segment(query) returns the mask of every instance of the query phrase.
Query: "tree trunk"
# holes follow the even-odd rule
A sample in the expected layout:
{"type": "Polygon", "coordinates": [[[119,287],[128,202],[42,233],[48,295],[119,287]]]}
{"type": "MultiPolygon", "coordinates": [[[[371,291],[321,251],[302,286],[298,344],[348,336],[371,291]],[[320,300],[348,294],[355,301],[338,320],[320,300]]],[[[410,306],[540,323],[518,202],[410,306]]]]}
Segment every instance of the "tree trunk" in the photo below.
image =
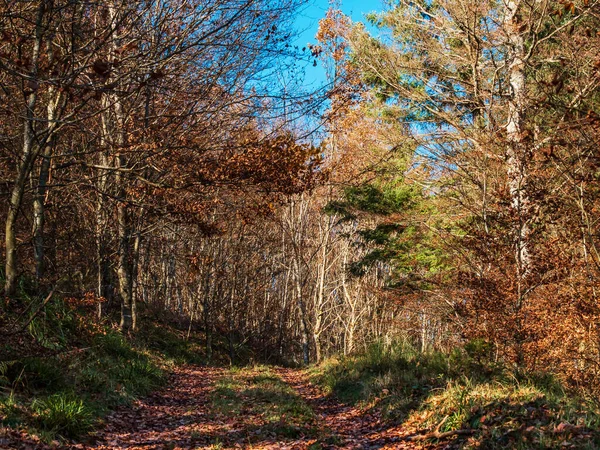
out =
{"type": "MultiPolygon", "coordinates": [[[[318,275],[317,282],[316,297],[314,311],[314,317],[313,338],[315,350],[315,362],[320,362],[321,358],[321,347],[320,336],[322,332],[324,311],[326,305],[325,286],[325,280],[326,276],[329,251],[329,244],[330,234],[334,221],[334,216],[328,216],[325,225],[319,224],[319,229],[321,237],[320,259],[317,266],[318,275]]],[[[330,199],[328,195],[327,200],[330,199]]]]}
{"type": "MultiPolygon", "coordinates": [[[[110,238],[108,232],[108,220],[106,208],[106,192],[108,188],[108,173],[105,169],[100,169],[97,188],[98,192],[96,215],[96,249],[97,271],[97,295],[109,303],[112,299],[112,294],[109,289],[111,282],[111,272],[109,254],[109,246],[110,238]]],[[[109,162],[106,154],[103,150],[100,155],[100,166],[108,166],[109,162]]],[[[103,314],[103,303],[99,302],[97,311],[98,319],[101,319],[103,314]]]]}
{"type": "Polygon", "coordinates": [[[321,346],[320,335],[315,333],[313,333],[314,344],[315,348],[315,362],[318,363],[321,361],[322,355],[322,350],[321,346]]]}
{"type": "Polygon", "coordinates": [[[135,235],[133,247],[132,264],[130,285],[130,289],[132,294],[131,301],[132,325],[132,331],[137,331],[138,329],[137,305],[138,270],[140,254],[141,242],[141,234],[138,229],[138,231],[135,235]]]}
{"type": "MultiPolygon", "coordinates": [[[[527,167],[529,158],[527,144],[525,140],[523,123],[524,121],[527,89],[525,69],[526,61],[525,40],[521,30],[523,25],[520,10],[521,1],[509,0],[505,5],[504,27],[508,40],[509,82],[511,91],[509,96],[508,109],[508,118],[506,130],[508,144],[507,161],[508,184],[511,198],[511,205],[517,219],[514,249],[516,270],[515,271],[517,289],[514,309],[518,313],[521,309],[526,299],[527,291],[525,280],[530,271],[530,251],[528,240],[530,232],[529,223],[529,212],[531,205],[526,191],[528,179],[527,167]]],[[[517,315],[516,331],[514,337],[517,350],[516,360],[518,368],[522,367],[523,359],[523,342],[521,317],[517,315]]]]}
{"type": "MultiPolygon", "coordinates": [[[[34,258],[36,262],[36,284],[39,284],[44,274],[45,266],[45,244],[44,233],[47,186],[50,176],[51,159],[55,144],[55,135],[54,130],[56,126],[58,108],[63,94],[51,85],[48,88],[47,121],[45,143],[43,150],[37,189],[34,199],[33,206],[33,230],[34,258]]],[[[54,43],[52,39],[49,39],[46,44],[47,50],[48,64],[51,65],[54,60],[54,43]]]]}
{"type": "Polygon", "coordinates": [[[301,280],[297,278],[296,282],[296,286],[297,302],[299,309],[301,317],[301,334],[302,338],[303,360],[304,364],[307,365],[310,363],[310,334],[307,316],[306,306],[303,299],[302,286],[301,280]]]}
{"type": "Polygon", "coordinates": [[[42,157],[37,191],[34,198],[33,207],[33,230],[34,256],[36,264],[36,282],[38,285],[43,276],[45,263],[44,240],[45,208],[45,199],[49,177],[51,157],[51,145],[47,145],[42,157]]]}
{"type": "Polygon", "coordinates": [[[8,211],[5,226],[5,239],[6,255],[5,274],[6,278],[5,285],[5,295],[10,297],[14,295],[16,291],[16,285],[18,273],[17,260],[17,247],[15,226],[19,210],[22,202],[26,181],[31,169],[32,162],[35,158],[32,148],[33,142],[31,123],[25,123],[26,132],[24,142],[24,157],[19,167],[17,178],[11,192],[8,211]]]}
{"type": "MultiPolygon", "coordinates": [[[[124,154],[127,141],[125,127],[125,115],[124,106],[119,93],[113,91],[109,96],[110,105],[107,109],[107,140],[115,154],[115,169],[116,175],[115,179],[117,196],[117,225],[118,233],[117,272],[119,283],[119,291],[121,299],[121,314],[120,327],[122,332],[129,332],[133,326],[133,294],[134,256],[132,252],[132,237],[133,227],[127,190],[130,179],[127,175],[129,167],[127,155],[124,154]]],[[[109,13],[112,23],[119,23],[119,11],[112,1],[109,6],[109,13]]],[[[114,58],[121,43],[116,29],[113,37],[111,58],[114,58]]]]}
{"type": "MultiPolygon", "coordinates": [[[[121,300],[121,316],[120,327],[123,333],[129,331],[133,326],[132,306],[133,298],[133,258],[131,245],[132,225],[127,202],[127,178],[123,169],[127,169],[127,160],[123,153],[119,153],[115,158],[116,164],[116,182],[118,191],[117,216],[118,237],[119,241],[118,250],[118,260],[117,271],[119,282],[119,289],[121,300]]],[[[120,152],[123,151],[125,140],[123,128],[124,124],[122,106],[118,100],[114,104],[115,112],[115,120],[116,130],[112,130],[116,137],[116,145],[120,152]]]]}
{"type": "Polygon", "coordinates": [[[512,0],[507,2],[505,8],[504,27],[508,37],[509,57],[509,82],[511,91],[509,96],[508,111],[508,118],[506,129],[508,145],[507,157],[507,164],[508,180],[512,207],[517,216],[518,221],[516,233],[515,254],[518,289],[516,304],[516,308],[520,309],[524,299],[523,279],[528,274],[530,267],[530,251],[528,243],[529,232],[528,219],[529,200],[526,193],[528,152],[527,146],[525,141],[523,125],[526,99],[526,81],[525,70],[526,58],[524,37],[520,31],[522,24],[519,12],[520,2],[512,0]]]}
{"type": "Polygon", "coordinates": [[[211,292],[212,268],[207,266],[205,267],[206,271],[203,278],[204,290],[202,300],[202,310],[205,333],[205,348],[207,360],[210,361],[212,357],[212,328],[211,305],[211,292]]]}
{"type": "Polygon", "coordinates": [[[228,325],[228,342],[229,350],[230,364],[233,365],[235,357],[234,344],[234,334],[235,320],[234,322],[235,304],[236,289],[237,279],[237,273],[235,273],[232,280],[230,282],[232,286],[229,298],[228,325]]]}
{"type": "Polygon", "coordinates": [[[33,47],[31,63],[32,70],[29,75],[29,82],[23,81],[23,91],[28,90],[24,114],[23,135],[23,154],[18,166],[18,170],[15,182],[11,190],[9,201],[9,205],[5,227],[5,241],[6,255],[5,274],[6,278],[5,285],[5,295],[10,297],[14,295],[16,290],[16,283],[18,274],[16,232],[15,227],[18,214],[23,198],[26,181],[30,174],[39,149],[35,148],[35,108],[37,100],[37,88],[34,87],[38,76],[38,68],[41,45],[43,36],[43,19],[45,14],[46,2],[40,2],[36,23],[35,39],[33,47]],[[31,88],[28,83],[33,84],[31,88]]]}
{"type": "MultiPolygon", "coordinates": [[[[131,229],[129,221],[129,215],[124,198],[125,194],[125,190],[123,186],[123,175],[119,172],[117,175],[118,183],[120,187],[120,198],[117,207],[117,217],[119,244],[118,249],[118,265],[117,270],[119,281],[119,291],[121,298],[121,316],[120,327],[122,332],[127,332],[133,327],[132,310],[132,283],[130,253],[130,237],[131,229]]],[[[125,165],[123,156],[119,155],[117,158],[119,168],[125,165]]]]}

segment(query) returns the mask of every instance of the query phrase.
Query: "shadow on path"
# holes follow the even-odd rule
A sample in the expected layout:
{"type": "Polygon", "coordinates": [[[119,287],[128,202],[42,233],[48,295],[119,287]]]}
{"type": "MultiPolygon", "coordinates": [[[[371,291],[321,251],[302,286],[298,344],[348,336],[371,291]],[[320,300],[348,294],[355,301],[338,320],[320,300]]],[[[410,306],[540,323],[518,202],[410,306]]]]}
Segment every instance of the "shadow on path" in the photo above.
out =
{"type": "Polygon", "coordinates": [[[409,433],[400,426],[393,426],[388,422],[382,421],[378,414],[368,412],[357,407],[341,403],[334,398],[326,395],[316,386],[309,381],[305,373],[301,371],[290,369],[279,368],[275,370],[284,381],[294,388],[299,394],[314,410],[326,432],[335,436],[339,439],[339,443],[329,446],[325,446],[321,448],[358,450],[392,449],[414,449],[433,448],[433,446],[421,445],[405,441],[409,433]]]}

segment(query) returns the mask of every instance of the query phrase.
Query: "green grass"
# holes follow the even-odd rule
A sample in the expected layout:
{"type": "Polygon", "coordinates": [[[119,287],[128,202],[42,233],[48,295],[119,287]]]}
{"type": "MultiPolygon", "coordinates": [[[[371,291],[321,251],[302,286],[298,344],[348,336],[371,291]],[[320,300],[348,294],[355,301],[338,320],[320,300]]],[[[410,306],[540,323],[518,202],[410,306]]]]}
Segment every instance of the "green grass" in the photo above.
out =
{"type": "Polygon", "coordinates": [[[105,335],[95,336],[92,340],[93,346],[75,355],[34,357],[11,361],[5,364],[0,395],[0,424],[10,426],[26,426],[33,435],[42,432],[41,436],[50,440],[58,438],[76,438],[84,435],[94,427],[102,416],[119,405],[126,404],[136,398],[147,394],[161,385],[165,378],[164,361],[143,349],[133,347],[115,331],[107,330],[105,335]]]}
{"type": "Polygon", "coordinates": [[[389,419],[401,419],[406,417],[407,412],[419,404],[425,395],[433,388],[443,385],[445,379],[457,377],[470,368],[469,364],[452,355],[447,356],[436,353],[421,354],[404,341],[393,346],[373,345],[367,352],[344,358],[330,359],[311,370],[311,378],[343,402],[354,404],[365,404],[376,399],[383,399],[380,405],[389,419]]]}
{"type": "MultiPolygon", "coordinates": [[[[100,424],[103,416],[117,407],[149,393],[165,383],[167,371],[176,364],[203,361],[203,354],[197,338],[186,341],[184,333],[165,325],[143,322],[141,331],[132,338],[126,338],[108,324],[94,321],[94,312],[71,305],[59,298],[54,298],[32,322],[26,331],[0,344],[0,404],[0,426],[25,428],[33,435],[37,435],[44,441],[85,438],[86,434],[100,424]]],[[[20,319],[16,315],[12,317],[4,315],[4,324],[20,319]]],[[[21,293],[21,304],[36,301],[21,293]]]]}
{"type": "Polygon", "coordinates": [[[463,438],[462,448],[502,449],[560,448],[563,443],[579,448],[600,448],[600,407],[596,400],[578,397],[576,393],[566,391],[555,379],[547,375],[516,378],[508,371],[490,362],[484,345],[475,344],[448,354],[432,352],[424,354],[417,351],[408,343],[401,342],[388,347],[377,344],[364,353],[344,358],[331,359],[311,369],[312,380],[342,401],[364,407],[379,409],[391,423],[403,424],[406,429],[443,433],[458,430],[470,430],[473,435],[463,438]]]}
{"type": "Polygon", "coordinates": [[[228,417],[245,417],[246,432],[258,440],[269,435],[275,435],[286,438],[296,438],[300,436],[316,437],[317,431],[314,412],[294,390],[287,384],[270,368],[263,366],[244,368],[231,368],[227,375],[217,381],[212,396],[212,407],[216,414],[228,417]]]}
{"type": "MultiPolygon", "coordinates": [[[[187,339],[187,331],[179,330],[171,326],[166,326],[151,321],[147,321],[142,324],[142,329],[136,335],[136,345],[142,347],[168,361],[172,364],[185,364],[189,363],[198,364],[203,364],[207,362],[202,341],[193,333],[191,339],[187,339]]],[[[216,346],[220,345],[220,342],[216,342],[216,346]]]]}
{"type": "Polygon", "coordinates": [[[40,428],[45,431],[57,435],[68,437],[77,437],[89,431],[93,428],[95,421],[94,411],[80,398],[72,393],[60,392],[47,397],[34,399],[32,403],[31,408],[35,415],[35,419],[38,423],[40,428]]]}

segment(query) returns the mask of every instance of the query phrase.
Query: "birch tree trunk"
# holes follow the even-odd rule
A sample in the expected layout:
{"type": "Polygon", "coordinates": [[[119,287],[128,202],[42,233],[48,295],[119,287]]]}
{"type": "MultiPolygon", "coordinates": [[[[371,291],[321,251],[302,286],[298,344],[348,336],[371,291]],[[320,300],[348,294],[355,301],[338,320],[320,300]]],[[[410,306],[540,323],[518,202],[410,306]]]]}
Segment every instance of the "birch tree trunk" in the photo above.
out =
{"type": "Polygon", "coordinates": [[[529,230],[528,219],[529,200],[526,194],[528,149],[524,137],[523,124],[527,90],[526,85],[525,68],[526,62],[525,41],[521,31],[523,23],[519,13],[521,4],[521,0],[510,0],[505,3],[504,20],[504,29],[507,37],[510,90],[508,104],[508,114],[506,132],[508,144],[507,155],[507,164],[508,180],[512,207],[517,216],[518,223],[516,232],[515,253],[517,285],[517,291],[516,309],[520,309],[524,300],[524,291],[523,282],[530,269],[530,251],[528,243],[529,230]]]}

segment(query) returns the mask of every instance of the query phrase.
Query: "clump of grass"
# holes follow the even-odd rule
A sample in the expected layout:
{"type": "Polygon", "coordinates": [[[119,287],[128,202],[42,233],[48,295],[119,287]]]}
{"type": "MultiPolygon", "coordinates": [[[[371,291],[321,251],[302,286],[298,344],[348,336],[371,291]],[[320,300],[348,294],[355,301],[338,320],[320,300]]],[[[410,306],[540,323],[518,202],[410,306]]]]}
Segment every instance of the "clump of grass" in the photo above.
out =
{"type": "Polygon", "coordinates": [[[0,423],[7,426],[18,426],[22,421],[23,411],[22,413],[21,406],[11,391],[8,395],[0,397],[0,423]]]}
{"type": "Polygon", "coordinates": [[[54,435],[67,438],[78,437],[92,429],[95,423],[95,419],[94,412],[86,405],[82,399],[71,393],[62,392],[43,398],[35,399],[32,403],[31,408],[35,415],[35,420],[41,429],[54,435]]]}
{"type": "Polygon", "coordinates": [[[22,382],[26,385],[28,389],[36,390],[53,389],[55,390],[64,388],[67,382],[65,374],[60,365],[51,359],[39,358],[32,358],[20,362],[14,366],[13,370],[22,370],[22,382]]]}
{"type": "Polygon", "coordinates": [[[131,346],[131,344],[127,341],[123,335],[113,330],[108,330],[104,333],[98,334],[93,337],[93,345],[106,355],[113,357],[126,359],[135,355],[135,351],[131,346]]]}
{"type": "Polygon", "coordinates": [[[83,352],[68,357],[54,356],[30,358],[3,364],[1,372],[3,389],[0,390],[0,423],[6,426],[25,425],[45,440],[53,440],[57,438],[77,438],[91,430],[102,415],[119,405],[128,403],[137,397],[145,395],[160,386],[166,376],[160,365],[161,360],[146,352],[135,348],[114,331],[105,330],[106,334],[92,339],[96,345],[83,352]]]}
{"type": "Polygon", "coordinates": [[[420,402],[423,397],[433,388],[442,386],[446,379],[454,379],[469,369],[469,361],[460,361],[457,355],[444,355],[440,353],[421,353],[404,340],[390,346],[375,344],[365,352],[345,357],[331,359],[312,369],[310,373],[313,380],[342,401],[353,404],[366,404],[376,399],[384,399],[382,405],[388,418],[401,419],[420,402]]]}
{"type": "Polygon", "coordinates": [[[597,448],[600,444],[600,435],[597,431],[600,424],[600,418],[597,407],[580,398],[547,390],[528,381],[522,382],[515,380],[473,383],[468,378],[461,381],[449,382],[445,389],[430,395],[417,411],[412,414],[408,422],[445,432],[462,429],[473,429],[473,435],[467,448],[481,446],[492,449],[499,448],[558,448],[564,443],[576,448],[597,448]]]}

